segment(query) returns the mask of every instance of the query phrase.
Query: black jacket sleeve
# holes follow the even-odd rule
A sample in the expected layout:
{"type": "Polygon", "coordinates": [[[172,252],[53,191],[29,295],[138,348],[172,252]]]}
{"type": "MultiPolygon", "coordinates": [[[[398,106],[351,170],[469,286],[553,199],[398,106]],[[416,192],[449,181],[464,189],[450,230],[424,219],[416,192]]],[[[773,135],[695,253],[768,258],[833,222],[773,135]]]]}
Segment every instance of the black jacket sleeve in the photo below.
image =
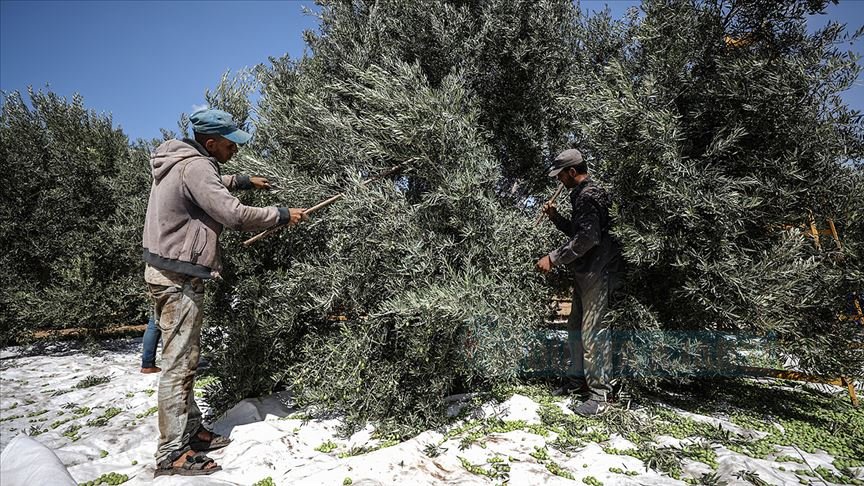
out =
{"type": "Polygon", "coordinates": [[[551,220],[557,229],[566,234],[567,236],[572,237],[574,236],[574,227],[572,221],[562,216],[557,212],[552,216],[551,220]]]}
{"type": "Polygon", "coordinates": [[[586,198],[579,198],[574,205],[571,225],[572,229],[571,238],[567,243],[549,254],[552,264],[556,265],[568,264],[581,257],[600,243],[601,235],[600,216],[598,207],[586,198]]]}

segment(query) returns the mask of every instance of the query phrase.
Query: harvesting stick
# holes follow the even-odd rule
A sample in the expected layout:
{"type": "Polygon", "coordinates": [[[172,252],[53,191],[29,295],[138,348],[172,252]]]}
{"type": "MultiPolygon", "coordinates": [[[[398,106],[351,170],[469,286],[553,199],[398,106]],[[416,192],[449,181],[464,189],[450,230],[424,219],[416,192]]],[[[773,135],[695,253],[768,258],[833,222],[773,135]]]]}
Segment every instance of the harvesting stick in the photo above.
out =
{"type": "MultiPolygon", "coordinates": [[[[544,206],[551,203],[554,203],[556,199],[560,194],[564,187],[563,183],[559,183],[558,188],[548,201],[544,205],[544,206]]],[[[544,213],[541,206],[541,210],[535,222],[534,226],[536,227],[542,220],[544,213]]]]}
{"type": "MultiPolygon", "coordinates": [[[[344,197],[344,193],[340,193],[304,210],[304,217],[327,207],[344,197]]],[[[243,242],[243,245],[247,247],[259,240],[289,225],[285,224],[283,225],[275,226],[258,234],[243,242]]],[[[368,178],[361,183],[361,187],[378,180],[382,179],[399,171],[403,168],[403,165],[397,165],[373,177],[368,178]]]]}

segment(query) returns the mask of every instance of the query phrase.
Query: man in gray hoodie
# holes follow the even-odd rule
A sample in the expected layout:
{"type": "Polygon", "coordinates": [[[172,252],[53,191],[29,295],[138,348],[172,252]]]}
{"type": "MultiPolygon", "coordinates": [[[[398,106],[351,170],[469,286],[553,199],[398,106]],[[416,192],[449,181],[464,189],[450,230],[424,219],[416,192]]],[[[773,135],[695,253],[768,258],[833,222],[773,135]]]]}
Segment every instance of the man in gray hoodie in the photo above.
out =
{"type": "Polygon", "coordinates": [[[251,136],[237,127],[229,113],[207,108],[190,116],[195,139],[169,140],[159,146],[151,156],[152,182],[143,235],[143,258],[146,263],[145,278],[163,340],[162,367],[158,390],[158,423],[160,434],[156,456],[157,466],[155,475],[203,475],[222,469],[203,452],[227,446],[230,440],[206,430],[202,425],[200,412],[195,402],[193,388],[200,352],[204,280],[218,277],[222,268],[219,237],[224,227],[246,231],[255,231],[282,224],[296,224],[303,218],[304,210],[299,208],[245,206],[228,191],[234,189],[270,189],[266,178],[237,175],[221,175],[219,164],[227,162],[251,136]]]}

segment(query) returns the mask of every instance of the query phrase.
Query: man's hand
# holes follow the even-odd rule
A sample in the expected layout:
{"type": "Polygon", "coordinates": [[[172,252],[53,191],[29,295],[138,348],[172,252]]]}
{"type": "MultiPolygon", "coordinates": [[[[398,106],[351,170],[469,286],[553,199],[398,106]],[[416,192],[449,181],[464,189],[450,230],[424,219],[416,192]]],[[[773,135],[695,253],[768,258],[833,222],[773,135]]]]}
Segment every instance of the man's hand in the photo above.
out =
{"type": "Polygon", "coordinates": [[[547,273],[551,271],[552,267],[552,263],[550,257],[547,255],[538,260],[536,264],[536,268],[543,273],[547,273]]]}
{"type": "Polygon", "coordinates": [[[258,176],[251,176],[250,179],[253,188],[260,190],[270,190],[271,188],[270,182],[267,178],[258,176]]]}
{"type": "Polygon", "coordinates": [[[294,225],[298,224],[301,220],[308,220],[308,216],[305,212],[307,208],[289,208],[290,214],[290,221],[286,224],[290,225],[294,225]]]}
{"type": "Polygon", "coordinates": [[[557,209],[553,201],[547,201],[541,208],[542,212],[546,214],[551,221],[556,214],[557,216],[557,209]]]}

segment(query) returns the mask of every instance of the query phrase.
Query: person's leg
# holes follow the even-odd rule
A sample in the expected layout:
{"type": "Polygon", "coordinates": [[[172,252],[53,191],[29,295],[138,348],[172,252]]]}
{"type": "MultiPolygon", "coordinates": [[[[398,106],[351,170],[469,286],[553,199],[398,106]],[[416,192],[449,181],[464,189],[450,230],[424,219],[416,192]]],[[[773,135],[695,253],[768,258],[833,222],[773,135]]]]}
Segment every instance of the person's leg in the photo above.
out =
{"type": "Polygon", "coordinates": [[[171,286],[149,285],[156,307],[156,318],[162,332],[163,344],[161,365],[163,369],[158,388],[158,422],[160,434],[156,456],[157,464],[169,457],[172,453],[189,447],[190,428],[200,426],[200,413],[195,405],[193,389],[197,365],[200,353],[200,336],[202,321],[201,305],[203,301],[204,289],[201,279],[191,278],[171,286]]]}
{"type": "Polygon", "coordinates": [[[585,286],[582,296],[583,306],[582,338],[584,350],[584,364],[587,383],[591,391],[592,399],[605,403],[613,388],[611,328],[602,322],[608,306],[609,288],[609,275],[604,273],[595,281],[585,286]]]}
{"type": "MultiPolygon", "coordinates": [[[[197,439],[195,436],[202,428],[202,415],[194,397],[194,389],[193,392],[188,395],[187,407],[188,413],[187,423],[183,433],[184,444],[188,444],[197,439]]],[[[193,388],[194,386],[194,377],[193,379],[193,388]]]]}
{"type": "Polygon", "coordinates": [[[157,347],[161,337],[161,332],[156,321],[155,313],[151,313],[149,321],[142,340],[142,358],[141,373],[153,373],[161,371],[161,368],[156,367],[155,363],[157,347]]]}
{"type": "Polygon", "coordinates": [[[584,379],[585,375],[584,359],[583,358],[584,352],[582,336],[583,307],[582,303],[581,290],[578,284],[574,284],[572,299],[571,311],[568,321],[568,345],[570,353],[570,363],[566,374],[568,378],[575,379],[584,379]]]}
{"type": "Polygon", "coordinates": [[[574,289],[572,298],[571,311],[568,320],[568,347],[570,358],[568,367],[566,371],[563,385],[559,388],[553,391],[553,395],[565,395],[573,393],[578,393],[583,394],[587,390],[587,386],[585,382],[585,373],[583,356],[584,352],[582,341],[582,328],[583,310],[581,298],[581,291],[579,285],[574,283],[574,289]]]}

